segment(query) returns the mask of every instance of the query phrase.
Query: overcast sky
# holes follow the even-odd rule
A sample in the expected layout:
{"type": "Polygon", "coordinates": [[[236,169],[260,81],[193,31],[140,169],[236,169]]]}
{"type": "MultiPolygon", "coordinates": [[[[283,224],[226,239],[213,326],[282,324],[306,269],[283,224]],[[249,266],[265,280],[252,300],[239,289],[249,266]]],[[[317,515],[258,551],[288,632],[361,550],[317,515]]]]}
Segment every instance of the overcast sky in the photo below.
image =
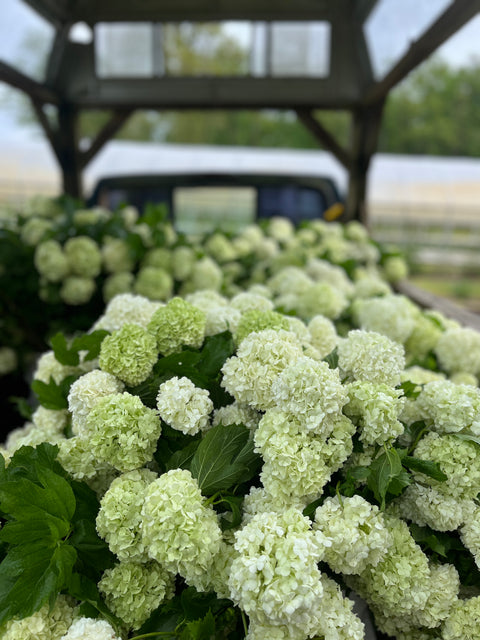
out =
{"type": "MultiPolygon", "coordinates": [[[[405,49],[409,41],[413,40],[425,29],[435,16],[449,4],[451,0],[381,0],[365,26],[374,68],[380,74],[385,71],[388,62],[397,58],[405,49]]],[[[53,34],[51,27],[19,0],[1,0],[0,19],[0,59],[10,63],[22,59],[23,68],[32,72],[42,61],[25,58],[23,43],[27,34],[35,32],[43,54],[48,53],[50,41],[53,34]]],[[[480,56],[480,15],[475,18],[441,47],[438,53],[453,66],[465,66],[480,56]]],[[[31,128],[18,126],[14,109],[16,104],[6,97],[5,85],[0,82],[0,139],[29,139],[32,135],[31,128]]],[[[238,29],[238,38],[248,45],[248,29],[238,29]]]]}

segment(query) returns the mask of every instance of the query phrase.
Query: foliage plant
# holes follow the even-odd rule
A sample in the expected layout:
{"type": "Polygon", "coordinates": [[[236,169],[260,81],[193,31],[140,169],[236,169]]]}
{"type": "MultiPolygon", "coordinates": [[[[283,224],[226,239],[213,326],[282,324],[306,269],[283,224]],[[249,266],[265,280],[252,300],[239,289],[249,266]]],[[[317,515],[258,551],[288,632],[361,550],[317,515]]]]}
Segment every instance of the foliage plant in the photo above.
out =
{"type": "MultiPolygon", "coordinates": [[[[377,631],[397,639],[472,640],[477,637],[480,611],[480,531],[478,526],[480,481],[480,335],[393,292],[384,275],[399,272],[398,258],[373,244],[362,226],[312,222],[296,230],[287,220],[273,219],[263,227],[251,226],[235,237],[216,233],[181,247],[177,276],[183,268],[181,287],[163,300],[151,300],[133,291],[114,296],[85,332],[54,333],[49,350],[38,359],[31,388],[36,400],[25,425],[9,434],[0,458],[0,629],[2,640],[139,640],[143,638],[345,640],[364,638],[364,624],[354,612],[352,598],[361,597],[368,605],[377,631]],[[203,280],[197,276],[206,257],[209,261],[203,280]]],[[[164,250],[155,257],[168,262],[164,250]]]]}

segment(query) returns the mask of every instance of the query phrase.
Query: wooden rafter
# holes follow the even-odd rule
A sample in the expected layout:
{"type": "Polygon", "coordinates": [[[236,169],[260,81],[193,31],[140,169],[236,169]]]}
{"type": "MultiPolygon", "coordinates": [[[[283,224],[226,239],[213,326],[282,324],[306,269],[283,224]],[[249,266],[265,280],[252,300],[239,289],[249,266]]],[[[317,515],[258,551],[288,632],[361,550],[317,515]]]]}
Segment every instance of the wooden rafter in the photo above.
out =
{"type": "Polygon", "coordinates": [[[351,167],[352,159],[348,151],[341,146],[330,132],[324,127],[312,113],[313,112],[307,110],[297,109],[296,112],[298,118],[302,123],[314,136],[318,141],[332,153],[347,170],[351,167]]]}
{"type": "Polygon", "coordinates": [[[4,62],[0,61],[0,80],[26,93],[31,99],[41,103],[45,103],[58,104],[59,100],[58,95],[50,89],[25,75],[4,62]]]}
{"type": "Polygon", "coordinates": [[[363,100],[364,105],[372,104],[386,97],[389,91],[408,75],[412,70],[424,61],[442,44],[480,11],[480,0],[454,0],[451,4],[429,28],[423,34],[419,39],[412,43],[405,55],[400,59],[381,81],[375,83],[366,93],[363,100]]]}
{"type": "Polygon", "coordinates": [[[83,169],[101,149],[116,133],[125,123],[130,116],[133,110],[129,109],[130,110],[116,111],[99,132],[90,145],[88,149],[79,153],[80,166],[83,169]]]}

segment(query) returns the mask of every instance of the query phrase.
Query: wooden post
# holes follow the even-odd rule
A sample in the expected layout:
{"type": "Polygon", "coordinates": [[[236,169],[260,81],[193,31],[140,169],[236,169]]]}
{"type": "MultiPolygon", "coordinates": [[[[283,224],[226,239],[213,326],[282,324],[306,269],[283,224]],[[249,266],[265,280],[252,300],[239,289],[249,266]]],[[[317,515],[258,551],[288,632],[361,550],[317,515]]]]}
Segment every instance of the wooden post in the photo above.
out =
{"type": "Polygon", "coordinates": [[[378,138],[383,111],[384,101],[383,100],[370,106],[358,108],[353,112],[352,125],[352,136],[350,153],[351,163],[349,169],[349,181],[344,220],[357,220],[366,225],[368,221],[368,215],[366,202],[367,180],[368,171],[371,159],[377,148],[378,138]]]}
{"type": "Polygon", "coordinates": [[[83,194],[82,185],[81,167],[78,146],[78,113],[75,107],[68,103],[60,103],[58,110],[58,135],[57,157],[62,171],[63,185],[64,193],[75,198],[81,198],[83,194]]]}

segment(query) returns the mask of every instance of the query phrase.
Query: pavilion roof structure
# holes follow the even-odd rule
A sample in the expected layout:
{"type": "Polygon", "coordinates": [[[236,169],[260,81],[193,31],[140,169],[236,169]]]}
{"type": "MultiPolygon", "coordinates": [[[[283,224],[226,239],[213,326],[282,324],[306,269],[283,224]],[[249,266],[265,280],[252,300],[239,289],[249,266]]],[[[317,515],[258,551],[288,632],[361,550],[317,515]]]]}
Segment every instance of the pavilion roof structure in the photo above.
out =
{"type": "Polygon", "coordinates": [[[389,92],[442,44],[480,11],[480,0],[434,0],[439,7],[433,18],[388,68],[377,73],[366,31],[367,23],[385,0],[100,0],[15,0],[23,3],[45,21],[51,33],[50,45],[43,74],[35,77],[0,56],[0,80],[24,92],[29,98],[60,165],[65,192],[75,196],[81,195],[81,174],[83,169],[137,109],[172,110],[210,109],[273,109],[294,111],[323,147],[331,151],[350,174],[345,218],[365,220],[366,177],[371,158],[376,149],[384,105],[389,92]],[[169,25],[185,24],[251,24],[256,34],[249,67],[241,73],[174,73],[165,58],[164,38],[169,25]],[[322,110],[340,109],[351,113],[351,140],[343,147],[322,124],[316,113],[322,110]],[[85,150],[78,138],[78,119],[83,111],[93,109],[111,111],[110,118],[85,150]],[[122,53],[120,28],[128,25],[131,30],[127,48],[122,53]],[[71,36],[80,23],[93,37],[80,40],[71,36]],[[109,53],[108,44],[114,44],[118,44],[109,53]],[[292,49],[289,37],[295,38],[292,49]],[[104,58],[99,63],[99,50],[104,58]],[[309,25],[317,30],[308,32],[309,25]]]}

